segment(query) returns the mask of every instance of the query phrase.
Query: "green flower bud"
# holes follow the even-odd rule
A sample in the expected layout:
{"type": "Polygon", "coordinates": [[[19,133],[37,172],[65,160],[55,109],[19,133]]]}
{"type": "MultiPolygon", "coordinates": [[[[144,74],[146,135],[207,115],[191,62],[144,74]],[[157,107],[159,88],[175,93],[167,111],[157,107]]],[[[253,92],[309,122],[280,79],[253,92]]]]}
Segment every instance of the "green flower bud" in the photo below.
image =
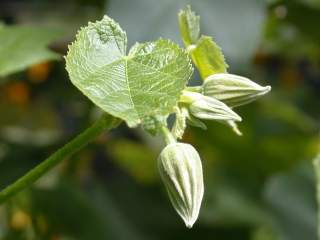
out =
{"type": "Polygon", "coordinates": [[[177,212],[182,218],[188,228],[191,228],[198,217],[203,196],[204,189],[203,182],[203,177],[201,160],[197,152],[190,144],[178,143],[171,143],[163,149],[158,159],[158,163],[160,174],[168,193],[170,199],[173,206],[177,212]]]}
{"type": "Polygon", "coordinates": [[[225,103],[231,107],[235,107],[243,105],[249,103],[266,94],[271,90],[271,86],[261,86],[252,81],[247,78],[236,75],[224,73],[212,75],[206,78],[203,85],[203,95],[215,98],[225,103]]]}
{"type": "Polygon", "coordinates": [[[185,103],[189,103],[189,110],[192,115],[200,119],[214,120],[221,121],[242,121],[241,117],[225,104],[222,102],[214,98],[202,95],[202,94],[194,92],[184,91],[180,100],[180,101],[185,103]]]}

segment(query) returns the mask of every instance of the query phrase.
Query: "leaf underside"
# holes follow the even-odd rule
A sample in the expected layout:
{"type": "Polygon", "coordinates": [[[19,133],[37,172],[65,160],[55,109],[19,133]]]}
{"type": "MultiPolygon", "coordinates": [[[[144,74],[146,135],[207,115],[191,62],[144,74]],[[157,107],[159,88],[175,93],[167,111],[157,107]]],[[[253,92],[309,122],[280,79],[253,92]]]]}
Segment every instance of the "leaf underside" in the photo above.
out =
{"type": "Polygon", "coordinates": [[[175,44],[167,40],[161,39],[155,42],[137,43],[132,47],[128,55],[126,55],[127,39],[126,34],[115,21],[106,16],[102,20],[94,23],[90,23],[87,27],[81,29],[78,33],[75,42],[69,47],[69,51],[66,57],[66,66],[72,83],[78,88],[93,102],[105,111],[126,121],[129,127],[133,127],[140,123],[145,118],[151,116],[163,116],[171,113],[178,100],[180,95],[192,73],[192,65],[185,51],[175,44]]]}

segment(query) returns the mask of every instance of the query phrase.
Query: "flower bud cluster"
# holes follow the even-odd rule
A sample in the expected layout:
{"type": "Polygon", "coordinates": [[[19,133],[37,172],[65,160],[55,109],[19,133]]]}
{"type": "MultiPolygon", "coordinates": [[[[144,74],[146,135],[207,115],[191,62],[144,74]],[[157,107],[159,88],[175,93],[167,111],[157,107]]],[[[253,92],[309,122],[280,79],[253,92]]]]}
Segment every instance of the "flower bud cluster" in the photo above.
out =
{"type": "Polygon", "coordinates": [[[184,90],[180,98],[178,107],[175,108],[176,120],[170,132],[165,125],[161,128],[168,145],[162,151],[158,159],[158,165],[161,178],[165,186],[172,204],[176,211],[184,221],[187,227],[191,228],[197,219],[199,214],[204,191],[202,164],[198,152],[189,144],[176,142],[176,139],[181,138],[184,132],[187,123],[196,127],[206,128],[205,124],[200,120],[214,120],[225,124],[229,126],[239,135],[241,135],[236,123],[242,120],[240,116],[232,108],[240,106],[251,102],[270,91],[270,86],[263,87],[246,78],[231,74],[221,73],[208,76],[201,87],[190,87],[184,90]]]}
{"type": "Polygon", "coordinates": [[[197,119],[210,120],[214,120],[230,126],[239,136],[242,133],[238,130],[236,122],[240,122],[242,120],[240,116],[232,110],[232,108],[244,105],[249,103],[268,93],[271,89],[270,85],[263,87],[244,77],[232,74],[224,73],[220,73],[209,76],[205,79],[203,85],[200,87],[191,87],[184,91],[180,98],[179,103],[181,107],[187,107],[189,112],[188,119],[191,119],[191,116],[197,119]]]}

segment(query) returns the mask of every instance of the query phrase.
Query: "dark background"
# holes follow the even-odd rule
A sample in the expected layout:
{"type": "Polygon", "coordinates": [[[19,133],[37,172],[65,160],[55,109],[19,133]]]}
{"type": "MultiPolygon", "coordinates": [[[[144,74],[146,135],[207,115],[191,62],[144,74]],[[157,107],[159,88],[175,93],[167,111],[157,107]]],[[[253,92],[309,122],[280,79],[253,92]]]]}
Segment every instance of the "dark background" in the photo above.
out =
{"type": "MultiPolygon", "coordinates": [[[[236,136],[229,128],[214,122],[208,122],[208,131],[188,128],[184,140],[193,144],[202,156],[205,175],[205,194],[199,220],[191,230],[187,229],[170,204],[156,168],[156,159],[163,145],[162,139],[154,138],[139,129],[129,129],[123,124],[111,133],[105,134],[61,164],[30,188],[18,194],[0,208],[0,239],[101,240],[107,239],[122,240],[192,239],[215,240],[316,240],[316,215],[315,181],[311,162],[316,153],[320,151],[319,126],[320,112],[320,2],[316,0],[257,1],[253,0],[106,0],[86,0],[70,1],[32,0],[28,1],[2,0],[0,4],[0,22],[5,25],[34,26],[35,32],[29,31],[23,37],[24,41],[29,40],[31,49],[47,40],[51,50],[58,54],[0,77],[0,188],[5,187],[40,162],[73,137],[91,124],[100,112],[69,81],[65,68],[64,55],[77,30],[88,22],[98,20],[105,14],[115,19],[127,33],[130,46],[137,41],[144,42],[164,37],[182,43],[179,37],[177,12],[188,4],[201,16],[202,33],[213,36],[222,49],[230,66],[229,72],[246,76],[262,85],[272,85],[271,93],[254,103],[237,109],[244,120],[239,126],[243,133],[242,137],[236,136]]],[[[3,59],[12,57],[0,51],[0,70],[3,59]]],[[[196,74],[192,83],[200,82],[196,74]]],[[[14,64],[19,64],[19,56],[14,64]]],[[[9,49],[13,55],[15,49],[9,49]]]]}

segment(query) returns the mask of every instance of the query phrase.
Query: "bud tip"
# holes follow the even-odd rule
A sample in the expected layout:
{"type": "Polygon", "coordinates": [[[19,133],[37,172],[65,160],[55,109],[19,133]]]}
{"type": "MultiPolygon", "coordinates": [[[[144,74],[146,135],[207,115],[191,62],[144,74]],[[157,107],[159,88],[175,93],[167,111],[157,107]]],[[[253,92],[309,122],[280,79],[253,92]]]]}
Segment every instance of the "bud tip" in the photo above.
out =
{"type": "Polygon", "coordinates": [[[267,86],[266,86],[263,88],[262,95],[264,95],[271,91],[271,86],[269,85],[267,86]]]}
{"type": "Polygon", "coordinates": [[[190,219],[186,220],[188,219],[184,219],[186,227],[190,229],[192,228],[197,218],[192,218],[190,219]]]}

